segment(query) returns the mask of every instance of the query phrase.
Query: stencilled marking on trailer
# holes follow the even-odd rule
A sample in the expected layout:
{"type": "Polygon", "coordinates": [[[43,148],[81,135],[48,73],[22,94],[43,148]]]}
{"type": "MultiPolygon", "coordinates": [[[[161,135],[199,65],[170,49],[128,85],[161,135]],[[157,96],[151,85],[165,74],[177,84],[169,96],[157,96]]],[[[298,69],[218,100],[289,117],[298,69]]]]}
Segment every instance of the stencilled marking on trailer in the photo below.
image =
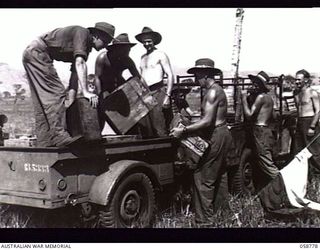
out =
{"type": "Polygon", "coordinates": [[[49,173],[49,165],[44,165],[32,163],[24,163],[24,170],[27,172],[36,172],[49,173]]]}

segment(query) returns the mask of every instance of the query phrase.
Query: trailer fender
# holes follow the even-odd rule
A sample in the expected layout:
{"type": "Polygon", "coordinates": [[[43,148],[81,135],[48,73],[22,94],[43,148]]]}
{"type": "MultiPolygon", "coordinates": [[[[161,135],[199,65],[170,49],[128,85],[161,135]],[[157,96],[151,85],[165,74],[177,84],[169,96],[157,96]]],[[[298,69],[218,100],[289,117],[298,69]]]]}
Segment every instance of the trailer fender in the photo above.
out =
{"type": "Polygon", "coordinates": [[[140,172],[147,174],[150,179],[155,187],[160,187],[160,184],[156,174],[148,164],[144,162],[139,161],[127,160],[123,160],[114,163],[110,165],[108,171],[96,177],[90,190],[89,195],[89,200],[90,202],[102,205],[106,205],[110,199],[113,192],[120,180],[129,173],[140,172]]]}

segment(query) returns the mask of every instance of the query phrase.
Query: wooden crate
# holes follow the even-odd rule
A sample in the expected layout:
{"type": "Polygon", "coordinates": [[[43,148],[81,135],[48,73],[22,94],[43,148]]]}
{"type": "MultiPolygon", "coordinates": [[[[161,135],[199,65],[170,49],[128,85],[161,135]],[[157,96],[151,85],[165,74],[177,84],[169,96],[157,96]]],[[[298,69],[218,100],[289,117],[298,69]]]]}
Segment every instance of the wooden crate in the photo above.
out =
{"type": "Polygon", "coordinates": [[[82,97],[76,99],[74,103],[67,109],[67,130],[71,136],[83,135],[86,140],[92,140],[101,139],[101,133],[99,124],[98,115],[97,109],[91,107],[90,103],[87,98],[82,97]]]}
{"type": "Polygon", "coordinates": [[[148,88],[137,78],[133,78],[124,84],[119,87],[108,96],[106,98],[104,101],[105,103],[104,108],[109,124],[112,128],[118,134],[124,134],[130,129],[140,120],[144,117],[158,104],[155,99],[151,94],[148,88]]]}
{"type": "MultiPolygon", "coordinates": [[[[186,160],[190,161],[195,164],[198,163],[206,151],[209,147],[209,143],[205,140],[203,139],[199,136],[194,135],[193,137],[192,135],[187,137],[180,140],[180,147],[183,153],[186,160]]],[[[171,127],[184,127],[191,123],[190,122],[187,118],[186,118],[180,114],[175,114],[171,124],[171,127]]]]}

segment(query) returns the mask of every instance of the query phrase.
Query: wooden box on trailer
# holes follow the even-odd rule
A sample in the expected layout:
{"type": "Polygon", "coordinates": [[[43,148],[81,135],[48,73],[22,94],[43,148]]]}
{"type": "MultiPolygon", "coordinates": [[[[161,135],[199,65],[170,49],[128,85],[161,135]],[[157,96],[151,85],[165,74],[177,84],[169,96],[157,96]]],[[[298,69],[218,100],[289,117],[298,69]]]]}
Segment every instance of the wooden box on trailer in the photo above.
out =
{"type": "Polygon", "coordinates": [[[109,124],[116,133],[120,134],[124,134],[130,129],[140,120],[144,117],[158,104],[155,99],[151,94],[147,86],[146,86],[137,78],[132,78],[124,84],[119,87],[108,96],[106,98],[104,101],[104,108],[109,124]]]}
{"type": "Polygon", "coordinates": [[[71,136],[83,135],[86,140],[92,140],[101,139],[101,134],[98,117],[97,109],[91,107],[90,103],[87,98],[82,97],[76,99],[74,103],[67,109],[67,129],[71,136]]]}

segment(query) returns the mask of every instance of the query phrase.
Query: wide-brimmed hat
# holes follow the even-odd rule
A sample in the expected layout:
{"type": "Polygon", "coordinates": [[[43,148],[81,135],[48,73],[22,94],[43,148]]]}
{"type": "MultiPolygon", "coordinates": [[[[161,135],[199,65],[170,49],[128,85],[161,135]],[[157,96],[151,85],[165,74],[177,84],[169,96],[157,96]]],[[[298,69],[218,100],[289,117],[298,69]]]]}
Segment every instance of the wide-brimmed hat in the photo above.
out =
{"type": "Polygon", "coordinates": [[[108,36],[113,39],[114,38],[115,28],[114,26],[108,23],[104,22],[97,22],[95,25],[95,27],[89,27],[88,29],[93,32],[97,31],[97,30],[102,32],[108,36]]]}
{"type": "Polygon", "coordinates": [[[152,30],[152,29],[148,27],[145,27],[141,30],[143,31],[134,37],[138,40],[138,41],[142,43],[145,37],[151,37],[155,45],[159,44],[161,42],[162,38],[161,34],[152,30]]]}
{"type": "Polygon", "coordinates": [[[206,72],[210,72],[214,74],[221,74],[221,70],[214,67],[215,65],[214,61],[208,58],[203,58],[196,60],[195,65],[195,66],[187,70],[187,73],[191,74],[195,74],[197,72],[202,71],[206,72]]]}
{"type": "Polygon", "coordinates": [[[270,76],[269,78],[268,74],[263,71],[260,71],[257,75],[253,75],[249,74],[248,76],[251,81],[258,84],[261,88],[267,90],[265,91],[269,91],[269,90],[267,86],[267,85],[270,80],[270,76]]]}
{"type": "Polygon", "coordinates": [[[119,46],[127,46],[132,47],[136,45],[136,43],[131,43],[129,40],[128,34],[126,33],[122,33],[120,34],[116,37],[114,39],[111,45],[108,45],[107,48],[113,48],[119,46]]]}

